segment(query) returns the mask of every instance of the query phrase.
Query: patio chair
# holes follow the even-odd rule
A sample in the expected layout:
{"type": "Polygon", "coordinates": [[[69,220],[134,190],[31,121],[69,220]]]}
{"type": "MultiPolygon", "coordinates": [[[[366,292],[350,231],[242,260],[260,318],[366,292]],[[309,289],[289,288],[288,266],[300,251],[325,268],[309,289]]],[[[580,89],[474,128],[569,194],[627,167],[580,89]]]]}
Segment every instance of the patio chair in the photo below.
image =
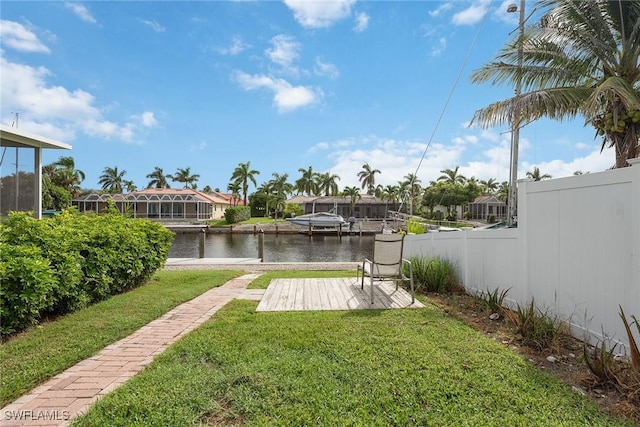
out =
{"type": "Polygon", "coordinates": [[[371,286],[370,291],[371,304],[374,304],[374,279],[389,279],[395,281],[397,291],[399,283],[407,281],[410,283],[412,302],[415,303],[415,295],[413,273],[411,262],[402,258],[404,234],[375,234],[374,241],[373,256],[371,260],[367,259],[363,261],[362,265],[358,265],[358,277],[361,282],[361,288],[364,289],[364,282],[365,276],[369,277],[371,286]],[[403,272],[403,265],[407,265],[408,269],[408,277],[403,272]]]}

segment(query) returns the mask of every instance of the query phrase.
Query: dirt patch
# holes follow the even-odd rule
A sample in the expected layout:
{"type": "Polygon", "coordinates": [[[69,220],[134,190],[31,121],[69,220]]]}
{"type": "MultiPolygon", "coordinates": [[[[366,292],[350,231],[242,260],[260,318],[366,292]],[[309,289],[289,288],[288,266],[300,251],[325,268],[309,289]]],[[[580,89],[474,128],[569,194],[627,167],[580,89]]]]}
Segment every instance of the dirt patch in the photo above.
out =
{"type": "Polygon", "coordinates": [[[583,349],[583,342],[568,335],[562,335],[556,345],[549,349],[537,350],[521,344],[521,337],[517,333],[513,325],[502,316],[490,312],[480,299],[464,294],[428,294],[431,302],[440,307],[449,315],[459,319],[489,337],[521,355],[531,363],[553,375],[561,381],[570,386],[575,392],[588,396],[604,410],[612,414],[626,416],[631,418],[640,426],[640,406],[636,403],[630,401],[628,394],[615,387],[599,384],[596,378],[589,370],[584,360],[583,349]]]}

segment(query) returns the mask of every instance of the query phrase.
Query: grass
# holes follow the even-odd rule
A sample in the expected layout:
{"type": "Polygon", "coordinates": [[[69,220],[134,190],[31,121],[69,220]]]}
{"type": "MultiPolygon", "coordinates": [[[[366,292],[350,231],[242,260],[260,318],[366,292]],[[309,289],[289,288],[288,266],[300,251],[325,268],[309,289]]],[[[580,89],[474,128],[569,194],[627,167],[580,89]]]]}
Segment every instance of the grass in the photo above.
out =
{"type": "Polygon", "coordinates": [[[242,273],[237,271],[162,271],[155,274],[148,284],[124,294],[119,295],[82,310],[43,324],[7,341],[0,346],[1,376],[0,407],[23,395],[38,384],[52,377],[78,362],[91,356],[107,345],[127,336],[142,326],[159,317],[174,307],[199,295],[211,288],[219,286],[242,273]]]}
{"type": "Polygon", "coordinates": [[[407,310],[368,310],[345,312],[311,312],[255,313],[256,302],[236,300],[217,312],[212,319],[171,347],[136,377],[96,403],[88,413],[75,421],[74,426],[114,425],[135,426],[247,425],[252,426],[326,425],[335,426],[387,426],[391,425],[484,426],[506,425],[523,426],[595,426],[634,425],[599,412],[593,403],[504,347],[434,308],[407,310]]]}

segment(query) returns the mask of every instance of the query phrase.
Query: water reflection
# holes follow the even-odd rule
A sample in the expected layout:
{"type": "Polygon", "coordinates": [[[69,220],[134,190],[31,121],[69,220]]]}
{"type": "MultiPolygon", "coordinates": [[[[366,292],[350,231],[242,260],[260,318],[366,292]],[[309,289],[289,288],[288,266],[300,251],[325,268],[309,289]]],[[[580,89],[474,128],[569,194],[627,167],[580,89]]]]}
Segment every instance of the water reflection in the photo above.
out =
{"type": "MultiPolygon", "coordinates": [[[[264,262],[344,262],[361,261],[372,256],[373,246],[373,236],[341,236],[343,237],[315,235],[311,237],[299,234],[264,234],[264,262]]],[[[205,258],[258,258],[258,235],[250,234],[232,234],[210,234],[205,237],[205,258]]],[[[199,234],[176,234],[169,256],[175,258],[197,258],[199,254],[199,234]]]]}

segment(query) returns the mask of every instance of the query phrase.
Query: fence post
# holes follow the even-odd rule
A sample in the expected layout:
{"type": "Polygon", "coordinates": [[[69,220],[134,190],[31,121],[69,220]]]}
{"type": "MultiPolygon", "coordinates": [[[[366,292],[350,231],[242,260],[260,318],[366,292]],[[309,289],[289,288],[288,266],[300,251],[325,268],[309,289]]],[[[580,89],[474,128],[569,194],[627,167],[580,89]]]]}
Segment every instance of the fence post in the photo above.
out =
{"type": "Polygon", "coordinates": [[[258,258],[260,258],[260,262],[264,262],[264,232],[261,228],[258,235],[258,258]]]}
{"type": "Polygon", "coordinates": [[[199,238],[199,258],[204,258],[205,256],[205,244],[206,232],[205,228],[201,228],[199,238]]]}

